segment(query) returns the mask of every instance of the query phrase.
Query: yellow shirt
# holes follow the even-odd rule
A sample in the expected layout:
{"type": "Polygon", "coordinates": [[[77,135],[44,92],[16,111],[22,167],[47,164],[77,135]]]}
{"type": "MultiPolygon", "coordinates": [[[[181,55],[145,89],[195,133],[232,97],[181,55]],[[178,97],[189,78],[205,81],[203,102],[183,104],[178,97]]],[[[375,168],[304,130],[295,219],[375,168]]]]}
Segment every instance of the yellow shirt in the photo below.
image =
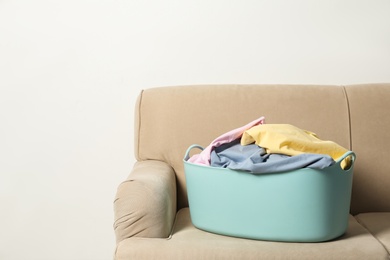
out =
{"type": "MultiPolygon", "coordinates": [[[[289,155],[291,156],[305,153],[326,154],[330,156],[335,160],[339,158],[348,151],[348,150],[334,142],[330,141],[324,141],[319,139],[316,134],[309,131],[303,130],[289,124],[265,124],[252,127],[244,132],[241,138],[241,145],[245,145],[255,143],[266,150],[269,153],[276,153],[289,155]]],[[[341,165],[344,170],[349,164],[349,160],[344,160],[341,165]]]]}

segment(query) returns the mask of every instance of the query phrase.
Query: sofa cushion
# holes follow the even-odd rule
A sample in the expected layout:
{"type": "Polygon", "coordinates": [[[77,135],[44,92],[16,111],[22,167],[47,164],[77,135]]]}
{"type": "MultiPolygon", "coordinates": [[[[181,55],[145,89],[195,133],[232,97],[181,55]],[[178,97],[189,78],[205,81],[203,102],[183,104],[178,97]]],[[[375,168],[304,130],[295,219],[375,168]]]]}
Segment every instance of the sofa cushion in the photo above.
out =
{"type": "Polygon", "coordinates": [[[357,221],[363,225],[369,232],[375,236],[378,241],[382,243],[389,253],[390,255],[390,212],[380,212],[375,213],[363,213],[356,216],[357,221]]]}
{"type": "Polygon", "coordinates": [[[177,214],[174,227],[171,236],[167,239],[133,237],[124,240],[119,243],[115,255],[115,260],[126,259],[286,259],[287,255],[289,259],[388,259],[389,255],[383,246],[362,226],[356,221],[354,217],[350,216],[348,231],[341,237],[333,241],[318,243],[287,243],[267,241],[261,241],[229,237],[205,232],[194,227],[191,222],[188,208],[183,208],[177,214]]]}

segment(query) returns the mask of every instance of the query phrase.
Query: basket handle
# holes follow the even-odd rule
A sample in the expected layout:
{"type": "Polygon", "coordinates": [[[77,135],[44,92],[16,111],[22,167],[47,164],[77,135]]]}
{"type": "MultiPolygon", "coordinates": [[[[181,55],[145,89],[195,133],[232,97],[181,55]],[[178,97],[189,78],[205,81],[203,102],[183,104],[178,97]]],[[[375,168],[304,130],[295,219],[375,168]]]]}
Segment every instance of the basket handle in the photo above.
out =
{"type": "Polygon", "coordinates": [[[185,162],[186,161],[190,158],[189,154],[192,149],[197,148],[203,151],[205,149],[201,146],[196,144],[191,145],[188,149],[187,148],[184,158],[185,162]]]}
{"type": "Polygon", "coordinates": [[[356,159],[356,155],[355,153],[351,151],[347,151],[347,152],[343,154],[340,158],[337,159],[336,163],[340,165],[340,166],[343,170],[347,171],[351,168],[354,163],[356,159]],[[347,158],[351,158],[347,161],[349,161],[349,167],[345,168],[341,167],[341,163],[347,158]]]}

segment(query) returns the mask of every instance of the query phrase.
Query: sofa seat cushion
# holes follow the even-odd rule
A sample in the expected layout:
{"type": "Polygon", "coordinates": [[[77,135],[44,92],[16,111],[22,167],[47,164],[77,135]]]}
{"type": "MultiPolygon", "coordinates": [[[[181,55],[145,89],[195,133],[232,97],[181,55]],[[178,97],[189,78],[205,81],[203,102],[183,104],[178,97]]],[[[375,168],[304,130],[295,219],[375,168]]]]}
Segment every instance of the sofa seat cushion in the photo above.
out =
{"type": "Polygon", "coordinates": [[[341,237],[333,241],[318,243],[288,243],[268,241],[260,241],[247,239],[235,238],[215,234],[203,231],[196,228],[192,225],[188,208],[183,208],[177,214],[173,230],[169,238],[164,239],[158,238],[144,238],[134,237],[123,240],[118,244],[114,259],[120,260],[129,259],[285,259],[287,255],[289,259],[388,259],[388,254],[385,248],[362,226],[356,221],[354,217],[350,216],[348,231],[341,237]]]}
{"type": "Polygon", "coordinates": [[[381,243],[382,243],[389,253],[390,255],[390,212],[377,212],[373,213],[362,213],[356,216],[357,221],[362,225],[381,243]]]}

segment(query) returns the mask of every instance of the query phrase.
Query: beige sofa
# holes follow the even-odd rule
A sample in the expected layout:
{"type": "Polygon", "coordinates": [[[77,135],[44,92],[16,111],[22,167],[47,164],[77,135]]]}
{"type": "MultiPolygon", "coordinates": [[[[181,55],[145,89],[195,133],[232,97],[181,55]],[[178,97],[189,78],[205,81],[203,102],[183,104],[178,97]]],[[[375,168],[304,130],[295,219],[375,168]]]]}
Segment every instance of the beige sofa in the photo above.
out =
{"type": "Polygon", "coordinates": [[[118,259],[389,259],[390,241],[390,84],[368,84],[345,86],[303,85],[222,85],[162,87],[143,90],[140,94],[135,108],[135,153],[137,161],[128,178],[119,185],[114,203],[115,219],[114,226],[117,245],[114,258],[118,259]],[[347,231],[343,236],[331,241],[318,243],[296,243],[252,240],[219,235],[199,230],[192,225],[189,212],[183,163],[183,159],[186,149],[194,143],[206,146],[217,136],[251,121],[264,115],[267,123],[288,123],[316,133],[322,140],[332,140],[356,153],[357,159],[355,164],[349,226],[347,231]]]}

